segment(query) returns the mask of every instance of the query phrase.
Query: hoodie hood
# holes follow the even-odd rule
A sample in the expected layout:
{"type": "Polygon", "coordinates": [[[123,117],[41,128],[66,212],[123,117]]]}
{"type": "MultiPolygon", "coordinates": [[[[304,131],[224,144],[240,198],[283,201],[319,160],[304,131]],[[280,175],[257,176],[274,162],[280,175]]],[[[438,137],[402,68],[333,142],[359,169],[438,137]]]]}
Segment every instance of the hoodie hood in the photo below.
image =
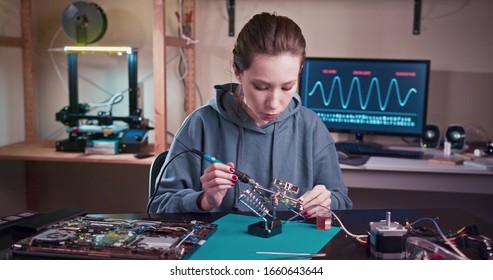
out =
{"type": "MultiPolygon", "coordinates": [[[[222,116],[242,128],[260,132],[263,132],[262,128],[257,126],[257,125],[251,118],[246,111],[239,107],[236,100],[236,95],[241,89],[241,85],[234,83],[228,83],[230,84],[217,85],[214,87],[216,91],[216,97],[209,101],[209,105],[222,116]]],[[[299,97],[296,93],[287,107],[276,119],[271,121],[262,127],[266,127],[278,123],[282,122],[300,110],[301,106],[301,102],[299,97]]]]}

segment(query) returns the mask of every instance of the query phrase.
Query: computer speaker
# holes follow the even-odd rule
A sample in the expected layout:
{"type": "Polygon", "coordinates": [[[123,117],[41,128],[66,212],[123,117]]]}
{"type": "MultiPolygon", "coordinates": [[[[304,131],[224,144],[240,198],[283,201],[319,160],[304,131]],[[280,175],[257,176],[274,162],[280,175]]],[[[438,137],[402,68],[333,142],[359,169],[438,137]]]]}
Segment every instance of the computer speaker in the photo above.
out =
{"type": "Polygon", "coordinates": [[[485,151],[485,154],[489,156],[493,155],[493,141],[491,141],[487,143],[485,151]]]}
{"type": "Polygon", "coordinates": [[[446,134],[445,136],[447,141],[451,143],[451,148],[454,149],[460,150],[464,148],[465,143],[466,135],[465,131],[463,127],[458,125],[452,125],[447,128],[446,134]]]}
{"type": "Polygon", "coordinates": [[[426,149],[427,148],[438,148],[440,144],[440,131],[437,125],[426,125],[425,130],[421,138],[421,147],[426,149]]]}

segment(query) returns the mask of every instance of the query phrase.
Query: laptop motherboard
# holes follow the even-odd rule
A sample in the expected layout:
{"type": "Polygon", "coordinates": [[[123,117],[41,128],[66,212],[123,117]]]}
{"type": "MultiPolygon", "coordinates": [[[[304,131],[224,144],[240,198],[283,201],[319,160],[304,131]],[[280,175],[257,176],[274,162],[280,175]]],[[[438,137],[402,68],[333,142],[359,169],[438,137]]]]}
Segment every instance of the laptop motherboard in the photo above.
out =
{"type": "Polygon", "coordinates": [[[59,222],[31,237],[25,238],[12,245],[12,251],[13,257],[45,258],[100,259],[132,259],[177,260],[189,258],[217,229],[217,225],[196,221],[169,222],[165,221],[116,219],[85,216],[59,222]]]}

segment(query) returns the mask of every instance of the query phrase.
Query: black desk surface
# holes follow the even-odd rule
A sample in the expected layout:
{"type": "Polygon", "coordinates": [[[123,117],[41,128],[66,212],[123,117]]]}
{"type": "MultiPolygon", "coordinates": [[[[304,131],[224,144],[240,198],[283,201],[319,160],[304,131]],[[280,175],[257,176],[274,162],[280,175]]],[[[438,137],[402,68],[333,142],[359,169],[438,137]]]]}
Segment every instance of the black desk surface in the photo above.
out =
{"type": "MultiPolygon", "coordinates": [[[[369,223],[384,220],[388,211],[392,212],[392,220],[403,224],[407,221],[412,222],[422,217],[438,218],[437,222],[443,231],[455,231],[467,225],[477,225],[479,232],[483,235],[493,239],[493,224],[492,224],[461,209],[367,209],[363,210],[340,210],[334,212],[341,220],[344,225],[351,233],[358,234],[366,234],[369,230],[369,223]]],[[[320,250],[327,255],[322,259],[353,260],[372,259],[373,257],[368,254],[366,248],[347,235],[342,229],[328,244],[320,250]]],[[[150,218],[154,219],[171,220],[201,220],[205,222],[212,222],[225,215],[221,213],[209,213],[205,214],[168,214],[158,215],[136,214],[88,214],[92,216],[133,219],[146,219],[150,218]]],[[[8,230],[2,230],[0,233],[0,258],[4,259],[9,257],[9,246],[24,236],[14,234],[8,230]]],[[[428,221],[424,221],[417,225],[427,226],[434,229],[434,225],[428,221]]],[[[465,252],[472,259],[479,258],[479,255],[474,252],[465,252]]],[[[280,213],[279,218],[286,218],[286,213],[280,213]]],[[[314,218],[307,222],[315,223],[314,218]]],[[[333,225],[338,226],[339,224],[335,221],[333,225]]]]}

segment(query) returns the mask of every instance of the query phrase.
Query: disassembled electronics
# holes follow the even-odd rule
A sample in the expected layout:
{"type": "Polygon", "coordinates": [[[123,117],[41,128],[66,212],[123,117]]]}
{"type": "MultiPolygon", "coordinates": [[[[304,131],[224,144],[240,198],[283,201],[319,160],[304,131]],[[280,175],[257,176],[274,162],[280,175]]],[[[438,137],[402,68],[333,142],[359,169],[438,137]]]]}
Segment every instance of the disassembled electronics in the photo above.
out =
{"type": "Polygon", "coordinates": [[[11,246],[14,258],[36,258],[40,257],[90,259],[138,259],[173,260],[186,259],[216,231],[217,225],[197,221],[185,222],[171,222],[161,221],[116,219],[92,217],[79,217],[57,223],[47,229],[32,237],[23,239],[11,246]]]}
{"type": "Polygon", "coordinates": [[[379,222],[370,222],[370,251],[373,256],[382,259],[403,259],[405,256],[405,242],[404,238],[407,232],[407,229],[397,222],[391,222],[391,212],[387,212],[386,216],[386,220],[382,220],[379,222]]]}
{"type": "Polygon", "coordinates": [[[409,260],[461,260],[460,256],[441,246],[425,238],[412,236],[406,238],[406,259],[409,260]]]}
{"type": "Polygon", "coordinates": [[[300,188],[288,182],[277,179],[274,179],[272,185],[274,189],[267,189],[251,179],[250,178],[249,183],[251,187],[245,190],[239,197],[239,201],[243,204],[264,221],[252,224],[248,226],[248,233],[257,236],[268,238],[276,235],[282,233],[282,225],[280,220],[276,216],[276,211],[277,207],[280,203],[285,205],[292,211],[297,214],[302,210],[302,200],[290,197],[289,194],[297,194],[300,188]]]}

